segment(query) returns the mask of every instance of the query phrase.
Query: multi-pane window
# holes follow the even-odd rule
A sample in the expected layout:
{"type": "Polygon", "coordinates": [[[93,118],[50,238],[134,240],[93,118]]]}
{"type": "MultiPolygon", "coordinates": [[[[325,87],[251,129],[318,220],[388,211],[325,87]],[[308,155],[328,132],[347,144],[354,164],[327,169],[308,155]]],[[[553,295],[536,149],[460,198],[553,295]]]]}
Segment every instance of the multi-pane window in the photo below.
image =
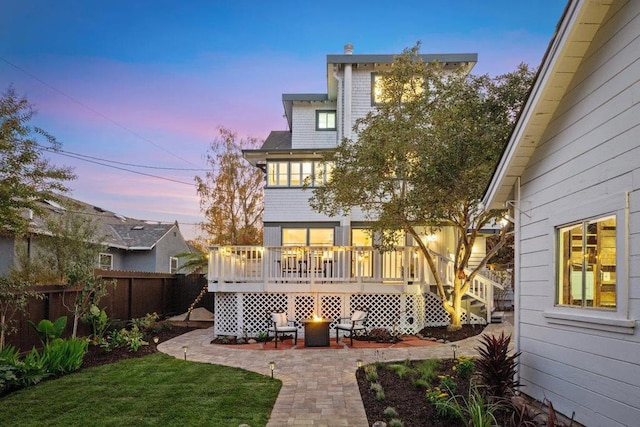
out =
{"type": "Polygon", "coordinates": [[[101,253],[99,255],[99,268],[105,270],[112,270],[113,268],[113,254],[101,253]]]}
{"type": "Polygon", "coordinates": [[[331,177],[332,164],[319,161],[271,161],[267,163],[267,187],[300,187],[306,184],[313,186],[320,186],[326,183],[331,177]]]}
{"type": "MultiPolygon", "coordinates": [[[[371,84],[371,97],[372,105],[375,105],[387,102],[390,100],[391,93],[385,93],[385,84],[384,77],[381,75],[376,73],[372,73],[371,84]]],[[[402,90],[401,101],[404,103],[415,99],[424,93],[424,80],[420,77],[414,77],[403,85],[402,90]]]]}
{"type": "Polygon", "coordinates": [[[288,186],[289,163],[285,161],[278,162],[268,162],[267,167],[267,180],[268,186],[274,187],[281,186],[288,186]]]}
{"type": "Polygon", "coordinates": [[[179,267],[178,258],[176,257],[170,257],[170,273],[173,274],[177,273],[179,267]]]}
{"type": "Polygon", "coordinates": [[[609,216],[601,218],[575,223],[558,229],[558,285],[557,304],[584,307],[616,308],[616,216],[609,216]]]}
{"type": "Polygon", "coordinates": [[[282,242],[283,246],[332,246],[334,243],[334,228],[283,228],[282,233],[282,242]]]}
{"type": "Polygon", "coordinates": [[[336,130],[336,110],[316,110],[316,130],[336,130]]]}

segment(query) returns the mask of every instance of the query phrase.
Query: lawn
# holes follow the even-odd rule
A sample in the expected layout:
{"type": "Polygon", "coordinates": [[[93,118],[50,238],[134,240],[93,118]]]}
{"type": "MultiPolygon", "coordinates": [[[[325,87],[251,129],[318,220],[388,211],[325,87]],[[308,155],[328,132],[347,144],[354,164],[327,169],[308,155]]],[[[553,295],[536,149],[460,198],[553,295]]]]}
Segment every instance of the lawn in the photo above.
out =
{"type": "Polygon", "coordinates": [[[79,425],[106,426],[236,426],[245,422],[253,427],[266,425],[282,384],[279,380],[240,369],[216,365],[179,360],[160,353],[87,369],[16,392],[0,399],[1,424],[19,426],[72,426],[79,425]]]}

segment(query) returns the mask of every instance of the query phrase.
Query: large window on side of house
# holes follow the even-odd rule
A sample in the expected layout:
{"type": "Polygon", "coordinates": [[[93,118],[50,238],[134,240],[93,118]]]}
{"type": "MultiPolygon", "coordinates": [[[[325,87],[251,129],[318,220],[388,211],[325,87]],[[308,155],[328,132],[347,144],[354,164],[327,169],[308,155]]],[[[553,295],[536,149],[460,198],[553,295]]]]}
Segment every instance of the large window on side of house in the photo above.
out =
{"type": "MultiPolygon", "coordinates": [[[[371,105],[373,106],[387,102],[390,100],[388,93],[385,93],[385,84],[383,75],[376,73],[371,73],[371,105]]],[[[424,93],[424,80],[420,77],[415,77],[403,85],[402,92],[401,102],[405,103],[414,100],[424,93]]]]}
{"type": "Polygon", "coordinates": [[[304,184],[308,184],[312,185],[312,180],[313,162],[308,161],[304,162],[290,162],[290,178],[289,182],[291,187],[299,187],[304,184]]]}
{"type": "Polygon", "coordinates": [[[558,285],[556,302],[560,305],[616,309],[616,216],[614,215],[580,222],[557,228],[558,250],[557,281],[558,285]]]}
{"type": "Polygon", "coordinates": [[[170,273],[172,274],[176,274],[178,270],[179,266],[178,258],[176,257],[170,257],[169,262],[170,260],[170,273]]]}
{"type": "Polygon", "coordinates": [[[336,110],[316,110],[316,130],[321,131],[331,131],[336,130],[336,110]]]}
{"type": "Polygon", "coordinates": [[[99,253],[99,258],[98,260],[99,268],[103,270],[112,270],[113,268],[113,255],[111,254],[103,253],[99,253]]]}
{"type": "Polygon", "coordinates": [[[288,186],[289,163],[285,161],[281,161],[277,162],[268,162],[267,167],[267,182],[268,186],[273,187],[283,187],[288,186]]]}

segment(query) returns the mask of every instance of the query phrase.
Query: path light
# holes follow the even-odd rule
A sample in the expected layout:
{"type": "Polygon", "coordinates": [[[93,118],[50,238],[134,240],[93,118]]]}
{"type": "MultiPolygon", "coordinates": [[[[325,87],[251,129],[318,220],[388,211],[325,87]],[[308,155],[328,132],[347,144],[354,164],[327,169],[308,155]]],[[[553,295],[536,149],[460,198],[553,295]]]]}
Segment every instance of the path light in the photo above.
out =
{"type": "Polygon", "coordinates": [[[184,346],[182,347],[184,355],[184,359],[185,361],[187,360],[187,356],[188,346],[184,346]]]}
{"type": "Polygon", "coordinates": [[[159,337],[155,336],[154,338],[153,336],[153,342],[156,344],[158,344],[159,340],[159,337]]]}
{"type": "Polygon", "coordinates": [[[363,364],[363,363],[362,359],[357,359],[356,361],[356,365],[358,369],[362,368],[363,364]]]}
{"type": "Polygon", "coordinates": [[[458,347],[458,345],[456,344],[451,344],[451,346],[453,353],[453,358],[455,361],[456,357],[456,350],[458,347]]]}
{"type": "Polygon", "coordinates": [[[269,362],[269,368],[271,372],[271,378],[275,377],[274,376],[274,374],[275,366],[276,366],[274,361],[270,361],[272,362],[269,362]]]}

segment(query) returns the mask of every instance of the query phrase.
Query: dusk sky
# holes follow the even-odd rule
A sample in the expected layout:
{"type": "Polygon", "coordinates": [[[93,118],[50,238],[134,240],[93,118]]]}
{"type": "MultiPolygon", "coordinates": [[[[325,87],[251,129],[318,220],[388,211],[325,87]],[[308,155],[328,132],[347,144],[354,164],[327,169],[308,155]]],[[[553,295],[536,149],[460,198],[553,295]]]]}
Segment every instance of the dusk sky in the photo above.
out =
{"type": "Polygon", "coordinates": [[[354,54],[395,54],[422,41],[421,53],[478,53],[478,63],[471,73],[495,75],[511,71],[522,61],[537,68],[566,4],[565,0],[370,1],[131,1],[3,0],[0,4],[0,90],[3,94],[11,84],[39,110],[32,124],[42,127],[62,142],[64,151],[92,157],[101,163],[179,181],[175,182],[133,173],[58,154],[48,155],[56,165],[74,166],[78,179],[70,183],[73,197],[129,217],[160,221],[178,221],[186,238],[195,238],[194,224],[202,220],[193,178],[205,165],[202,158],[220,126],[231,129],[242,138],[253,137],[264,140],[271,130],[287,130],[281,99],[281,93],[326,93],[326,54],[342,54],[345,42],[354,44],[354,54]],[[155,168],[132,167],[124,164],[147,165],[155,168]]]}

